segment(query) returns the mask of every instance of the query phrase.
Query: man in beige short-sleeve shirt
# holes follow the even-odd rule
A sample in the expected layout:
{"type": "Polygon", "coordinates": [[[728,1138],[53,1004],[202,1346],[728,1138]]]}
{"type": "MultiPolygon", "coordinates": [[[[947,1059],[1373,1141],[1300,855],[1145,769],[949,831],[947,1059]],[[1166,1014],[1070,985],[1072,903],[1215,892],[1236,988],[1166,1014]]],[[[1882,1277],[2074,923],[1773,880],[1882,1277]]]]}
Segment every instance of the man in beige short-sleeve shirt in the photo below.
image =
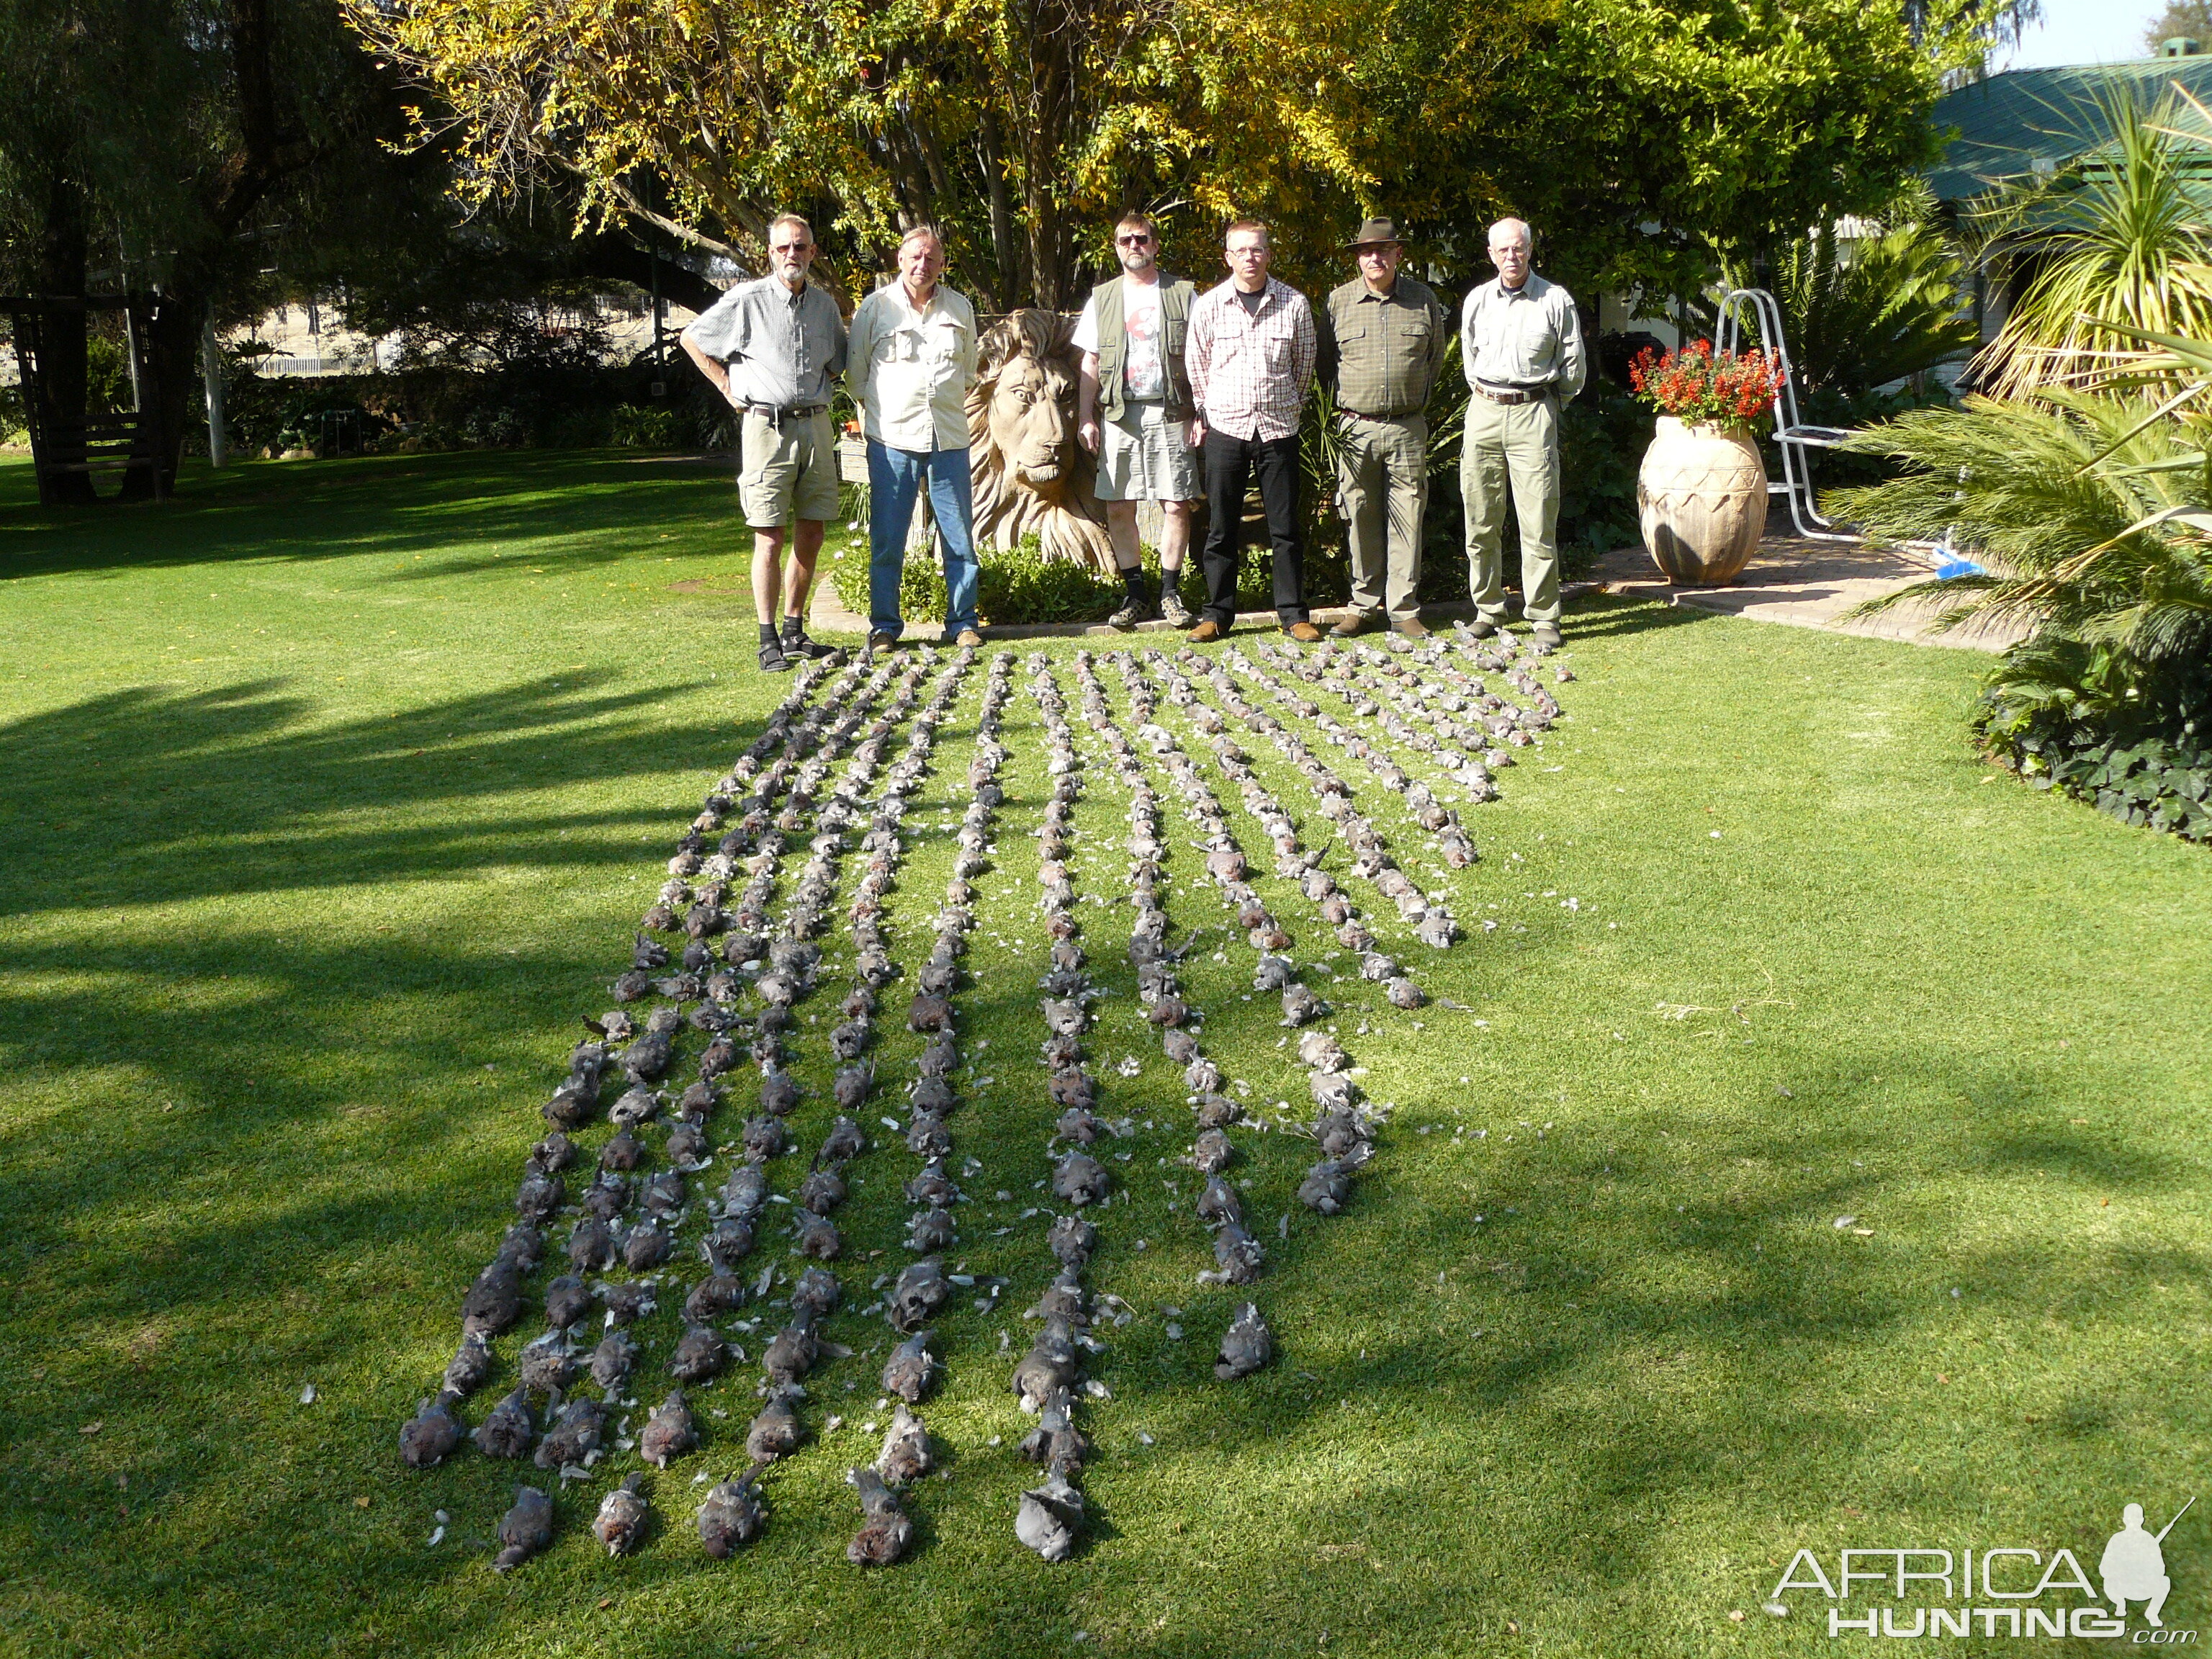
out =
{"type": "Polygon", "coordinates": [[[817,247],[805,220],[785,214],[769,227],[770,273],[732,287],[679,337],[686,354],[740,414],[739,503],[754,533],[752,586],[759,628],[759,666],[767,672],[787,670],[790,658],[826,655],[830,649],[807,638],[803,619],[827,522],[841,506],[836,438],[830,412],[832,381],[845,368],[847,331],[834,298],[806,279],[817,247]],[[785,613],[780,635],[775,623],[780,601],[785,613]],[[789,525],[790,559],[781,562],[789,525]]]}

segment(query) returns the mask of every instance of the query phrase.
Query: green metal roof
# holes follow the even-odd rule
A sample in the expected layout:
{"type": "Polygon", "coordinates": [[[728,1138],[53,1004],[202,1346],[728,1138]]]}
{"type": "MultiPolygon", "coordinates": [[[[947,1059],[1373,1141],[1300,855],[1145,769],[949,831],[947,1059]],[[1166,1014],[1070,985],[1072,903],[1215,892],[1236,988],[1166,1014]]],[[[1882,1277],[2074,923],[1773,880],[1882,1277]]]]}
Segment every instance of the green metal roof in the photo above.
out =
{"type": "Polygon", "coordinates": [[[1937,198],[1952,203],[1982,192],[1996,180],[2062,166],[2104,143],[2112,135],[2098,101],[2130,87],[2154,106],[2171,83],[2212,106],[2212,54],[2102,65],[2013,70],[1953,91],[1936,101],[1931,118],[1939,131],[1957,129],[1942,161],[1928,177],[1937,198]]]}

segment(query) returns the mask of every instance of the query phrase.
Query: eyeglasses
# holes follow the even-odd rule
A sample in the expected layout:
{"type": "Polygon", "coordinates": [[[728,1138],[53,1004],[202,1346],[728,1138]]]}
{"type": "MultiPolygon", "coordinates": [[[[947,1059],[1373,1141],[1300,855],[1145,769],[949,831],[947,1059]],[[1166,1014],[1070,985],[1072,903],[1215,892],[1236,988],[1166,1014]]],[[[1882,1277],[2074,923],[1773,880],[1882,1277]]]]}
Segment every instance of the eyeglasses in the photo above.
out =
{"type": "Polygon", "coordinates": [[[810,243],[787,243],[771,245],[771,252],[777,254],[789,254],[801,252],[811,251],[813,245],[810,243]]]}
{"type": "Polygon", "coordinates": [[[1117,236],[1115,240],[1118,246],[1138,246],[1150,244],[1153,238],[1148,234],[1138,234],[1117,236]]]}
{"type": "Polygon", "coordinates": [[[1362,246],[1355,251],[1361,258],[1380,258],[1401,251],[1401,244],[1390,244],[1362,246]]]}
{"type": "Polygon", "coordinates": [[[1270,251],[1263,246],[1261,247],[1232,248],[1225,250],[1226,257],[1232,258],[1262,258],[1270,251]]]}

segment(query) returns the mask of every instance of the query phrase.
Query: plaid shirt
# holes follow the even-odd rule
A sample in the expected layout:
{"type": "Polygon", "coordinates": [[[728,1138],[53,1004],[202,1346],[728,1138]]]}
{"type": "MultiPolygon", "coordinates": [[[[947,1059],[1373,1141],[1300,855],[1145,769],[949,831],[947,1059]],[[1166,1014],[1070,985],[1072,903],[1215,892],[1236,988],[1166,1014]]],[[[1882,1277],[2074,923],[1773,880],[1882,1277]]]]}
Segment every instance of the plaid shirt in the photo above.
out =
{"type": "Polygon", "coordinates": [[[1200,296],[1192,305],[1185,361],[1194,401],[1206,427],[1240,440],[1279,440],[1297,433],[1301,407],[1314,381],[1318,352],[1314,316],[1305,297],[1279,280],[1270,278],[1256,316],[1248,316],[1231,279],[1200,296]]]}

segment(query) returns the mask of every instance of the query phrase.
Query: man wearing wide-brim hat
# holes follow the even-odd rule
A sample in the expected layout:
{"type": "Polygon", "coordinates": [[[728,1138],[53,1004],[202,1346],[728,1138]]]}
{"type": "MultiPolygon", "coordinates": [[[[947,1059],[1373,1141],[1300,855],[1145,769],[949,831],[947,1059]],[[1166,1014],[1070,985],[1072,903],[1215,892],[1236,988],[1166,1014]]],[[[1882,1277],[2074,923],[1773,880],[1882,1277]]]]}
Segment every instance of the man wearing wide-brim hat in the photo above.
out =
{"type": "Polygon", "coordinates": [[[1330,292],[1323,313],[1320,378],[1334,391],[1340,443],[1337,462],[1339,507],[1347,523],[1352,612],[1332,630],[1347,638],[1387,621],[1397,632],[1417,638],[1426,632],[1418,616],[1424,518],[1428,492],[1428,427],[1425,410],[1451,338],[1448,314],[1432,290],[1400,270],[1405,248],[1392,219],[1367,218],[1346,246],[1356,257],[1359,275],[1330,292]]]}

